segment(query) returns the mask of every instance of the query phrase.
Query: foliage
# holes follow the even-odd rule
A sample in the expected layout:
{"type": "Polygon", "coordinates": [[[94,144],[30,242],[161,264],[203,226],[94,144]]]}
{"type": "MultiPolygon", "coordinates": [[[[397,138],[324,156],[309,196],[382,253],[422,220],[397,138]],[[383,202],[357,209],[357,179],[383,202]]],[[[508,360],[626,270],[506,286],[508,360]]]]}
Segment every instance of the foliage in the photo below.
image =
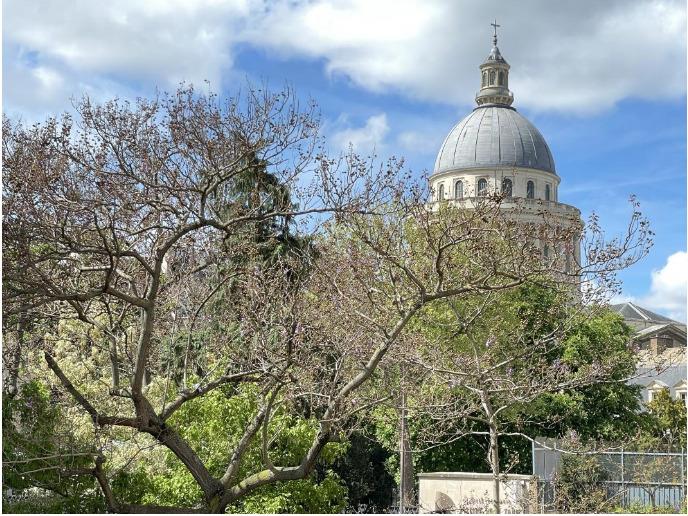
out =
{"type": "Polygon", "coordinates": [[[686,450],[687,418],[686,403],[680,399],[672,399],[668,389],[663,389],[655,394],[652,400],[647,405],[646,421],[645,430],[641,436],[639,444],[646,449],[653,447],[657,450],[667,451],[686,450]]]}
{"type": "Polygon", "coordinates": [[[458,422],[457,414],[474,414],[478,397],[487,406],[482,369],[497,373],[489,379],[502,385],[492,402],[513,404],[474,422],[489,424],[492,468],[499,468],[494,428],[509,421],[507,408],[515,411],[572,374],[577,388],[608,371],[593,357],[555,358],[562,334],[543,339],[547,324],[570,301],[579,277],[594,281],[603,291],[616,285],[614,273],[646,254],[652,236],[636,205],[625,237],[607,242],[595,216],[586,227],[584,266],[554,274],[558,251],[570,248],[584,229],[576,216],[564,225],[515,202],[503,207],[499,195],[479,199],[468,209],[428,208],[424,189],[400,173],[401,162],[392,158],[378,166],[352,153],[335,159],[323,155],[315,105],[302,110],[290,89],[277,93],[249,87],[245,94],[221,100],[183,86],[175,93],[133,103],[116,100],[98,106],[85,98],[75,106],[75,113],[30,126],[3,119],[3,272],[3,316],[25,318],[35,330],[29,345],[17,323],[13,364],[28,363],[9,385],[30,383],[32,374],[51,382],[57,404],[79,451],[92,458],[79,473],[97,481],[109,512],[250,510],[268,505],[269,509],[335,510],[343,505],[344,490],[330,470],[342,438],[371,409],[410,387],[416,410],[450,398],[464,403],[445,421],[458,422]],[[530,310],[531,302],[500,309],[501,294],[533,281],[548,281],[564,296],[530,310]],[[435,333],[420,320],[449,309],[460,319],[459,332],[448,318],[435,333]],[[447,382],[447,372],[456,367],[481,385],[447,382]],[[546,263],[532,236],[551,245],[553,259],[546,263]],[[524,209],[530,222],[517,222],[524,209]],[[500,364],[505,352],[511,363],[500,364]]]}
{"type": "MultiPolygon", "coordinates": [[[[221,477],[227,458],[227,442],[236,443],[240,438],[244,428],[258,409],[259,394],[251,384],[238,389],[223,388],[185,404],[172,418],[171,423],[183,429],[182,436],[195,448],[213,474],[221,477]]],[[[284,512],[313,513],[339,512],[346,504],[346,490],[340,478],[328,468],[346,452],[347,444],[329,443],[321,454],[319,465],[324,471],[323,475],[311,474],[308,478],[274,486],[263,486],[229,508],[230,512],[249,513],[280,513],[284,512]]],[[[188,471],[171,452],[166,451],[162,457],[162,463],[144,460],[132,471],[120,474],[112,486],[120,498],[131,503],[192,507],[202,501],[202,492],[188,471]]],[[[277,437],[270,451],[273,461],[282,464],[295,463],[307,449],[317,429],[317,423],[314,419],[308,420],[283,410],[278,410],[271,419],[270,429],[277,437]]],[[[256,444],[244,455],[241,474],[245,476],[258,470],[262,465],[260,448],[256,444]]]]}
{"type": "Polygon", "coordinates": [[[12,499],[2,499],[5,512],[92,512],[103,510],[102,498],[94,493],[95,483],[93,478],[73,475],[69,472],[90,466],[91,458],[86,454],[73,452],[80,449],[60,409],[51,400],[50,390],[42,383],[35,380],[21,385],[16,397],[3,396],[3,497],[10,488],[13,492],[12,499]]]}
{"type": "MultiPolygon", "coordinates": [[[[457,311],[465,321],[483,299],[457,306],[435,304],[424,312],[418,328],[449,353],[467,353],[471,342],[492,342],[491,346],[478,348],[485,357],[482,367],[489,363],[492,355],[510,362],[506,377],[502,382],[511,377],[515,386],[524,376],[542,374],[537,368],[550,368],[557,374],[552,376],[551,385],[543,384],[521,402],[515,398],[499,416],[502,434],[520,433],[530,437],[558,437],[574,429],[582,439],[610,439],[633,434],[640,424],[638,388],[623,381],[634,372],[635,358],[629,345],[630,330],[618,315],[606,310],[568,315],[565,299],[554,289],[531,283],[501,294],[499,299],[483,309],[468,329],[462,329],[456,317],[457,311]],[[539,345],[535,342],[558,328],[562,328],[559,345],[547,347],[545,362],[530,363],[516,359],[527,348],[539,345]],[[605,364],[604,381],[566,385],[568,379],[575,380],[578,371],[585,371],[596,364],[605,364]],[[516,327],[522,338],[515,347],[511,338],[514,334],[508,329],[516,327]]],[[[458,419],[453,427],[444,428],[444,435],[432,435],[435,443],[450,442],[416,454],[416,466],[422,471],[490,471],[485,455],[488,443],[486,435],[470,435],[471,431],[487,433],[486,423],[473,423],[468,429],[464,419],[458,419]],[[470,434],[458,439],[463,429],[470,434]]],[[[531,456],[531,442],[523,437],[504,435],[499,442],[500,467],[515,473],[530,472],[531,456]]],[[[426,438],[422,429],[434,428],[431,421],[421,412],[411,427],[416,449],[423,450],[426,438]]],[[[457,388],[454,392],[455,400],[469,394],[457,388]]],[[[498,404],[503,396],[496,392],[492,401],[498,404]]]]}
{"type": "Polygon", "coordinates": [[[374,434],[374,422],[368,424],[364,429],[353,432],[349,437],[349,444],[345,453],[333,464],[333,469],[346,485],[348,493],[348,509],[355,512],[378,513],[386,512],[392,504],[394,492],[396,485],[394,476],[387,469],[388,460],[396,456],[388,447],[381,444],[374,434]]]}
{"type": "Polygon", "coordinates": [[[555,492],[555,508],[558,513],[590,513],[605,512],[604,508],[607,502],[606,489],[599,483],[608,479],[608,474],[602,467],[596,455],[575,454],[575,455],[562,455],[560,468],[554,480],[555,492]]]}

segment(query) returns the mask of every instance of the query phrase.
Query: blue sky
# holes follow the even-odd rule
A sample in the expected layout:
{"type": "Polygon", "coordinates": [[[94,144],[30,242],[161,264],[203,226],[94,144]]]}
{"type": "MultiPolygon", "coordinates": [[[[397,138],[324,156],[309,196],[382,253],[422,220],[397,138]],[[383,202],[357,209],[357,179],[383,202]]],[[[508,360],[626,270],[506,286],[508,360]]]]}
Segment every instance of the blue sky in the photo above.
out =
{"type": "Polygon", "coordinates": [[[655,245],[649,257],[622,274],[625,298],[685,321],[688,260],[686,249],[686,7],[680,0],[621,0],[565,2],[526,0],[521,2],[430,0],[327,0],[266,2],[262,0],[124,0],[105,3],[80,0],[64,3],[34,0],[9,0],[3,3],[3,111],[31,122],[70,108],[69,97],[87,93],[95,98],[151,96],[157,87],[169,90],[182,80],[199,84],[205,79],[224,94],[230,94],[247,79],[267,82],[276,89],[289,82],[301,97],[314,97],[323,112],[323,130],[335,152],[352,142],[359,152],[404,156],[408,167],[418,173],[431,168],[446,132],[475,106],[472,100],[479,83],[478,66],[491,50],[491,19],[500,22],[500,50],[511,66],[510,87],[515,97],[514,106],[537,126],[550,144],[561,180],[560,201],[580,207],[584,215],[596,210],[610,235],[621,231],[630,214],[628,196],[636,194],[656,233],[655,245]]]}

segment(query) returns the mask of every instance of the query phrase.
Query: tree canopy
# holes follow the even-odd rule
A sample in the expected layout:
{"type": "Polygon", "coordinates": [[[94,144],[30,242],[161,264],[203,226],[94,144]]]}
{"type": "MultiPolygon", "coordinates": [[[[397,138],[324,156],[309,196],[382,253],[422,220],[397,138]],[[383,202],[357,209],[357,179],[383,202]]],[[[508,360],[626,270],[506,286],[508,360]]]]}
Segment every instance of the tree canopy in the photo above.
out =
{"type": "MultiPolygon", "coordinates": [[[[498,195],[478,200],[468,209],[427,204],[427,193],[395,159],[380,163],[355,155],[325,156],[314,105],[300,106],[292,91],[252,89],[224,100],[183,87],[175,93],[132,103],[116,100],[100,105],[83,98],[75,113],[30,126],[3,119],[3,316],[8,377],[3,390],[11,410],[3,418],[5,472],[17,488],[36,485],[66,499],[85,487],[96,494],[81,505],[111,511],[217,512],[263,510],[335,511],[341,509],[345,495],[333,464],[345,454],[347,435],[362,428],[376,409],[395,409],[400,388],[413,388],[416,401],[444,402],[449,414],[494,427],[497,414],[517,426],[521,414],[537,415],[537,401],[559,389],[577,393],[619,369],[609,362],[625,353],[617,320],[584,323],[587,307],[617,286],[615,273],[644,256],[652,240],[648,225],[634,204],[626,235],[607,240],[595,217],[562,225],[543,212],[526,224],[518,216],[526,206],[505,207],[498,195]],[[580,237],[585,258],[573,268],[564,265],[563,256],[580,237]],[[476,419],[475,404],[496,406],[476,419]],[[545,258],[532,235],[552,249],[545,258]],[[608,337],[610,346],[603,354],[599,343],[608,337]]],[[[594,403],[575,407],[574,393],[557,422],[597,409],[594,403]]]]}

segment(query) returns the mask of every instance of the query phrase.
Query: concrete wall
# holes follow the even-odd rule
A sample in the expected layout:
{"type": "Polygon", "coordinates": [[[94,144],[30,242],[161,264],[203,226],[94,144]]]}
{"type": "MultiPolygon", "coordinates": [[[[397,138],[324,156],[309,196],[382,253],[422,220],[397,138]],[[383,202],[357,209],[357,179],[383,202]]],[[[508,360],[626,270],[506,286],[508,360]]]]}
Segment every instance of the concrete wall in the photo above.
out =
{"type": "MultiPolygon", "coordinates": [[[[419,481],[419,513],[443,512],[470,513],[481,513],[493,511],[492,503],[493,483],[493,474],[478,473],[440,472],[438,473],[422,473],[418,475],[419,481]]],[[[536,499],[531,494],[536,487],[532,476],[524,475],[505,475],[501,481],[500,498],[502,513],[523,513],[530,512],[529,507],[530,500],[536,499]]]]}

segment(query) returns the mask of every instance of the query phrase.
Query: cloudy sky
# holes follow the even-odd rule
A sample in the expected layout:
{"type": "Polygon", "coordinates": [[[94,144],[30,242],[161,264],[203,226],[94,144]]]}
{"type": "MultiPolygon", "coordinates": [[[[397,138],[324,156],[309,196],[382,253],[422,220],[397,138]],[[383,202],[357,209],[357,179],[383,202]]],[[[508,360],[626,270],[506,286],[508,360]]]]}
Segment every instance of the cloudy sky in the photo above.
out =
{"type": "Polygon", "coordinates": [[[70,108],[70,98],[87,93],[93,98],[151,96],[156,89],[173,89],[181,81],[192,82],[228,95],[247,80],[264,81],[277,88],[289,82],[301,96],[316,98],[322,110],[325,132],[335,149],[352,144],[361,152],[403,156],[412,170],[430,169],[443,139],[452,126],[474,107],[474,96],[479,84],[478,66],[490,51],[493,18],[498,18],[500,50],[511,65],[510,86],[515,96],[514,106],[536,124],[550,144],[561,178],[560,201],[578,206],[586,216],[595,209],[610,234],[620,231],[630,213],[627,198],[636,193],[658,236],[650,257],[623,274],[625,298],[685,321],[688,256],[686,252],[686,13],[684,0],[580,0],[576,1],[528,0],[509,2],[494,0],[296,0],[267,2],[260,0],[132,0],[93,1],[7,0],[3,2],[3,111],[31,122],[70,108]]]}

